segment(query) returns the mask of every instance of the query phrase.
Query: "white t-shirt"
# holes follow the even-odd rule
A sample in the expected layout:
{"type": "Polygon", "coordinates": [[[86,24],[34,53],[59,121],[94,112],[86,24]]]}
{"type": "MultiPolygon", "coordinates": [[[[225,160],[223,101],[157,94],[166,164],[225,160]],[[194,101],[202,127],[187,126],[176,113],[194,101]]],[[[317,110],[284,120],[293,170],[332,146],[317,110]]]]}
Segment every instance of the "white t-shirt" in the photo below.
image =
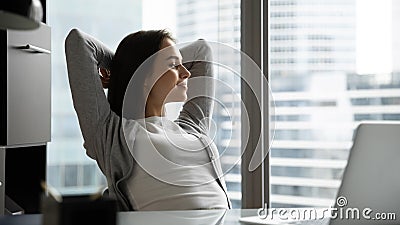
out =
{"type": "Polygon", "coordinates": [[[208,154],[203,143],[195,136],[186,132],[175,123],[164,117],[153,116],[139,121],[140,126],[136,134],[135,143],[132,153],[137,162],[134,166],[132,176],[127,180],[126,185],[127,195],[135,210],[160,210],[173,209],[178,210],[220,208],[227,209],[228,205],[225,193],[215,179],[215,173],[208,154]]]}

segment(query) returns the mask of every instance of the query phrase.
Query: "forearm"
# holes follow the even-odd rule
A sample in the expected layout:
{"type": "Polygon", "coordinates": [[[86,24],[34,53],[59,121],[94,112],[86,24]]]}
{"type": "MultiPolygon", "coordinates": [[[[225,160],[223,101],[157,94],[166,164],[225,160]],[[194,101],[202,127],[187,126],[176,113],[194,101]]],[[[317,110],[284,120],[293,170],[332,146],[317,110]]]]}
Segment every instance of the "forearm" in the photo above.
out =
{"type": "Polygon", "coordinates": [[[190,118],[195,123],[200,126],[205,130],[209,130],[209,124],[199,124],[205,118],[211,117],[213,108],[213,104],[215,92],[215,81],[212,60],[212,55],[211,48],[208,43],[203,40],[198,40],[182,48],[181,51],[183,58],[183,63],[191,73],[191,76],[188,81],[188,89],[187,93],[188,99],[184,106],[180,115],[180,119],[190,118]]]}
{"type": "Polygon", "coordinates": [[[81,129],[86,145],[91,145],[99,122],[104,121],[110,111],[109,105],[104,93],[98,73],[98,66],[108,68],[111,62],[112,54],[106,47],[88,35],[75,29],[68,34],[65,43],[65,50],[67,62],[68,75],[74,106],[77,113],[81,129]]]}

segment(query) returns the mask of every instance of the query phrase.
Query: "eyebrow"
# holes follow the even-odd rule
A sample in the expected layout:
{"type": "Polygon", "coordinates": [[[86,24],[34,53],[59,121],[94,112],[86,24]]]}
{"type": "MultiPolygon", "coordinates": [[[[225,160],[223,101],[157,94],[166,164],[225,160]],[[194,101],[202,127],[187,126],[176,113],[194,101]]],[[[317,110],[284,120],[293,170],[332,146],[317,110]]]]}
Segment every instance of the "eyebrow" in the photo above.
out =
{"type": "Polygon", "coordinates": [[[177,56],[173,56],[175,55],[171,56],[170,56],[165,59],[168,60],[173,59],[180,60],[181,60],[181,58],[177,56]]]}

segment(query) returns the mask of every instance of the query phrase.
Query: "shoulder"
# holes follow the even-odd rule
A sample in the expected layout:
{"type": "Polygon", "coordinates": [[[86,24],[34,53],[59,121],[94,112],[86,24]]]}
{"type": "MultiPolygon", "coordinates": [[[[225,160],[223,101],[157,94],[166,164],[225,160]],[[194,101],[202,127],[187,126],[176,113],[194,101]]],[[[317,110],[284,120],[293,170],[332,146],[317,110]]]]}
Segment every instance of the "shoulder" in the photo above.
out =
{"type": "Polygon", "coordinates": [[[68,34],[65,40],[65,44],[76,43],[76,42],[84,39],[85,33],[84,33],[78,29],[76,28],[75,28],[71,30],[68,34]]]}

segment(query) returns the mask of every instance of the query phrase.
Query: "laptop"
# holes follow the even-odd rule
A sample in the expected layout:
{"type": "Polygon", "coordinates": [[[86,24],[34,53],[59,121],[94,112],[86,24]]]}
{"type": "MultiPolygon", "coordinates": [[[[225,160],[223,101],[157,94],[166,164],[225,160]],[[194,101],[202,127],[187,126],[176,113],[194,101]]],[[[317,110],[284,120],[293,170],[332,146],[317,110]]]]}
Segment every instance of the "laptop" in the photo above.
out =
{"type": "Polygon", "coordinates": [[[338,213],[335,219],[331,219],[330,225],[355,224],[400,224],[400,123],[396,122],[366,122],[360,124],[355,131],[353,140],[354,142],[349,155],[348,161],[337,196],[336,202],[334,207],[338,213]],[[356,218],[352,219],[352,214],[356,215],[359,211],[359,219],[356,218]]]}
{"type": "MultiPolygon", "coordinates": [[[[353,143],[348,159],[348,162],[344,172],[342,182],[337,194],[337,197],[333,208],[328,208],[334,217],[313,222],[317,224],[343,225],[370,224],[400,224],[400,122],[363,122],[354,130],[353,143]]],[[[240,218],[241,222],[255,224],[276,224],[297,222],[309,224],[314,221],[293,221],[295,220],[284,221],[277,219],[271,220],[270,217],[261,220],[258,216],[240,218]]]]}

